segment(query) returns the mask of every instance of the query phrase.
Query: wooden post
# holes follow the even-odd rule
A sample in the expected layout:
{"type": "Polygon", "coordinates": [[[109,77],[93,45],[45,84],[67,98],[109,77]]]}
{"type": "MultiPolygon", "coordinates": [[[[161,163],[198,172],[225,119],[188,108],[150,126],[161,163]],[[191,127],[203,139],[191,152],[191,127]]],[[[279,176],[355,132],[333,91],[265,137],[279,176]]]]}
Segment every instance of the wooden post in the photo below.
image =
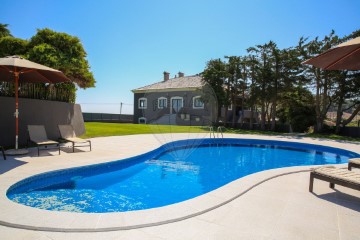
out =
{"type": "Polygon", "coordinates": [[[16,71],[16,69],[14,73],[15,77],[15,108],[16,128],[15,150],[16,149],[18,149],[18,143],[19,127],[19,123],[18,118],[19,114],[18,107],[18,88],[19,82],[18,84],[19,78],[19,72],[16,71]]]}

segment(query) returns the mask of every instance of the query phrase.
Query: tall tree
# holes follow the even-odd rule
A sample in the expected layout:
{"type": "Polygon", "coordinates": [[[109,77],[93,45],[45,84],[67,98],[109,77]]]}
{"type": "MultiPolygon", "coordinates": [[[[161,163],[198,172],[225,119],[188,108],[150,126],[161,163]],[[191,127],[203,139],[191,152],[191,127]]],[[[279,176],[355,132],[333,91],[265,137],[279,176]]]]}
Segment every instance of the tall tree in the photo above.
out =
{"type": "MultiPolygon", "coordinates": [[[[325,71],[320,69],[313,66],[304,66],[304,77],[311,82],[310,89],[312,86],[315,90],[315,98],[316,120],[316,124],[314,130],[316,132],[321,132],[323,128],[323,124],[330,106],[334,103],[334,95],[333,93],[335,88],[333,74],[331,71],[325,71]]],[[[307,39],[301,39],[299,43],[299,49],[302,54],[303,60],[305,60],[315,56],[329,49],[337,44],[339,40],[333,31],[327,36],[325,36],[321,41],[317,38],[307,43],[305,43],[307,39]]]]}
{"type": "Polygon", "coordinates": [[[228,100],[226,97],[226,95],[224,87],[225,80],[227,76],[226,71],[226,64],[220,59],[215,59],[208,61],[205,69],[202,74],[204,80],[214,91],[217,98],[218,104],[218,119],[221,115],[221,107],[224,106],[228,106],[228,100]]]}
{"type": "Polygon", "coordinates": [[[241,86],[243,74],[243,69],[242,58],[237,56],[228,56],[230,57],[225,57],[228,61],[226,65],[227,67],[227,84],[228,96],[229,100],[233,107],[232,108],[232,127],[235,127],[237,118],[236,117],[237,111],[236,107],[238,104],[237,105],[237,100],[240,94],[241,90],[241,86]]]}
{"type": "MultiPolygon", "coordinates": [[[[249,48],[247,56],[243,57],[234,56],[226,57],[227,61],[213,60],[206,70],[208,80],[212,78],[218,80],[216,85],[219,90],[217,95],[223,99],[218,102],[226,107],[235,102],[238,97],[243,93],[243,107],[245,91],[247,92],[247,105],[252,111],[261,108],[261,129],[265,130],[268,124],[272,130],[275,130],[277,114],[285,109],[293,116],[288,122],[293,123],[294,119],[302,119],[294,116],[298,114],[302,116],[311,115],[315,108],[316,116],[316,123],[314,127],[315,132],[321,132],[329,108],[335,106],[337,110],[337,133],[341,125],[347,125],[360,111],[360,71],[327,71],[314,67],[300,64],[305,60],[315,56],[346,40],[360,36],[360,31],[358,30],[340,40],[333,31],[322,39],[316,38],[310,41],[301,37],[297,46],[284,49],[279,49],[275,43],[271,41],[265,44],[249,48]],[[349,119],[342,119],[342,113],[351,108],[353,113],[349,119]],[[299,104],[305,100],[310,100],[303,104],[299,104]],[[289,105],[288,101],[296,101],[289,105]],[[302,99],[301,94],[307,97],[302,99]],[[222,69],[215,72],[214,69],[222,69]],[[314,99],[310,96],[314,93],[314,99]],[[309,105],[313,101],[313,107],[309,105]]],[[[236,112],[233,112],[233,127],[234,125],[236,112]]],[[[250,122],[251,129],[253,119],[251,115],[250,122]]],[[[312,118],[310,117],[308,123],[312,123],[312,118]]]]}
{"type": "Polygon", "coordinates": [[[316,114],[313,102],[313,94],[308,90],[302,87],[298,86],[299,87],[293,87],[291,91],[287,91],[282,94],[277,114],[280,122],[284,123],[288,123],[293,131],[298,132],[304,132],[315,123],[316,114]]]}
{"type": "MultiPolygon", "coordinates": [[[[360,110],[360,104],[358,104],[360,100],[358,97],[360,93],[359,82],[359,71],[341,71],[337,70],[333,71],[324,70],[314,67],[310,67],[306,66],[303,74],[307,79],[312,80],[312,83],[316,92],[315,102],[316,116],[317,122],[316,120],[315,132],[321,132],[324,121],[331,106],[335,106],[337,114],[336,121],[336,133],[340,133],[340,127],[349,123],[356,115],[360,110]],[[353,108],[355,109],[349,119],[345,120],[342,119],[343,113],[348,108],[353,108]],[[344,104],[350,100],[353,104],[344,108],[344,104]]],[[[342,39],[335,35],[334,30],[327,36],[320,40],[317,38],[307,43],[302,45],[302,50],[303,60],[308,59],[323,52],[340,43],[360,35],[360,30],[357,30],[350,35],[343,38],[342,39]]],[[[301,42],[304,43],[306,39],[301,42]]]]}
{"type": "Polygon", "coordinates": [[[243,84],[245,80],[246,74],[245,66],[243,58],[236,56],[225,56],[226,62],[219,59],[209,61],[206,68],[203,73],[204,80],[213,88],[216,93],[218,99],[219,105],[219,110],[218,112],[220,117],[221,111],[221,106],[225,107],[224,113],[225,117],[225,124],[227,124],[228,118],[228,107],[232,104],[232,126],[235,127],[237,118],[236,117],[236,107],[238,98],[244,85],[243,84]]]}
{"type": "Polygon", "coordinates": [[[271,41],[269,42],[269,46],[271,49],[271,53],[273,72],[272,76],[273,76],[272,80],[271,103],[271,130],[274,131],[276,126],[276,115],[277,105],[281,75],[281,71],[282,57],[282,52],[277,47],[275,43],[271,41]]]}
{"type": "MultiPolygon", "coordinates": [[[[337,104],[336,127],[335,133],[337,134],[341,132],[340,131],[341,126],[345,126],[352,121],[355,116],[360,112],[360,71],[333,71],[336,73],[334,77],[335,77],[335,82],[337,86],[335,93],[335,103],[337,104]],[[343,112],[348,110],[353,110],[351,116],[347,119],[343,119],[343,112]],[[351,103],[346,105],[346,102],[351,103]]],[[[342,42],[344,42],[349,40],[360,36],[360,30],[357,30],[352,33],[339,40],[342,42]]]]}
{"type": "Polygon", "coordinates": [[[11,55],[20,55],[22,56],[26,54],[28,41],[22,39],[16,38],[14,38],[11,34],[9,29],[8,28],[8,24],[1,24],[0,22],[0,57],[3,57],[11,55]]]}
{"type": "Polygon", "coordinates": [[[7,24],[1,24],[0,22],[0,38],[5,37],[12,37],[12,36],[9,29],[8,28],[9,25],[7,24]]]}
{"type": "Polygon", "coordinates": [[[246,56],[245,59],[245,63],[247,68],[248,73],[247,77],[249,81],[249,84],[247,92],[248,95],[247,100],[247,104],[250,108],[251,112],[250,113],[250,117],[249,128],[253,130],[253,125],[254,115],[257,114],[256,107],[260,93],[261,92],[259,87],[257,83],[257,77],[259,74],[259,65],[258,60],[254,57],[256,56],[249,54],[251,55],[246,56]]]}
{"type": "Polygon", "coordinates": [[[299,54],[296,48],[291,47],[286,49],[279,49],[275,46],[273,49],[273,69],[274,75],[273,86],[273,90],[271,93],[272,98],[271,111],[271,130],[275,131],[276,123],[276,119],[278,119],[277,113],[279,107],[282,107],[281,104],[285,103],[284,98],[289,100],[288,95],[293,92],[297,91],[297,92],[301,91],[298,89],[303,89],[302,84],[299,84],[301,77],[301,61],[299,58],[299,54]]]}
{"type": "Polygon", "coordinates": [[[241,116],[242,114],[241,121],[241,126],[243,125],[244,121],[245,108],[248,107],[248,102],[245,102],[245,99],[248,98],[249,94],[248,83],[250,68],[249,58],[246,55],[245,57],[241,57],[240,66],[241,66],[240,75],[241,77],[239,85],[241,94],[241,103],[242,109],[241,116]]]}
{"type": "Polygon", "coordinates": [[[79,38],[69,35],[70,34],[56,32],[46,28],[37,31],[37,34],[30,39],[29,44],[29,49],[27,55],[30,61],[31,60],[59,70],[63,72],[68,77],[82,88],[95,87],[95,81],[88,62],[86,58],[87,54],[82,45],[79,38]]]}
{"type": "Polygon", "coordinates": [[[19,38],[15,38],[10,36],[5,36],[7,37],[1,37],[0,40],[0,57],[4,57],[14,55],[25,56],[27,52],[28,41],[19,38]]]}
{"type": "Polygon", "coordinates": [[[271,56],[272,50],[272,41],[263,45],[258,45],[254,47],[249,48],[248,51],[256,61],[257,65],[255,75],[254,75],[257,86],[260,91],[259,96],[258,94],[258,99],[260,103],[261,113],[261,130],[266,130],[266,118],[269,109],[271,96],[271,82],[273,81],[274,75],[272,68],[272,64],[273,64],[271,56]]]}
{"type": "Polygon", "coordinates": [[[334,105],[336,105],[336,127],[335,132],[336,134],[340,133],[341,126],[345,126],[352,121],[353,118],[359,113],[360,109],[360,71],[352,72],[354,71],[334,71],[334,77],[336,88],[334,95],[334,105]],[[343,113],[348,110],[352,110],[351,116],[347,119],[343,119],[343,113]]]}

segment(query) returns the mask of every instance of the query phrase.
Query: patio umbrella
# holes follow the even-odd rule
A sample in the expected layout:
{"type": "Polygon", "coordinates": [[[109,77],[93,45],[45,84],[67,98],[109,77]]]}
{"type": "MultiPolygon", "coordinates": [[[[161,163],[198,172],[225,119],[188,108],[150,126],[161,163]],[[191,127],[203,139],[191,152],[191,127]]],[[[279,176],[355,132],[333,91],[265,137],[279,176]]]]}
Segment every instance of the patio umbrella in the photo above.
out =
{"type": "Polygon", "coordinates": [[[311,59],[304,61],[303,64],[309,64],[322,69],[327,70],[360,70],[360,37],[358,37],[338,45],[311,59]]]}
{"type": "Polygon", "coordinates": [[[9,57],[0,58],[0,81],[6,81],[15,83],[15,118],[16,130],[15,149],[18,150],[18,140],[19,130],[18,119],[19,115],[18,106],[18,94],[19,82],[40,83],[56,83],[69,81],[69,79],[60,71],[38,64],[25,59],[18,56],[7,56],[9,57]]]}

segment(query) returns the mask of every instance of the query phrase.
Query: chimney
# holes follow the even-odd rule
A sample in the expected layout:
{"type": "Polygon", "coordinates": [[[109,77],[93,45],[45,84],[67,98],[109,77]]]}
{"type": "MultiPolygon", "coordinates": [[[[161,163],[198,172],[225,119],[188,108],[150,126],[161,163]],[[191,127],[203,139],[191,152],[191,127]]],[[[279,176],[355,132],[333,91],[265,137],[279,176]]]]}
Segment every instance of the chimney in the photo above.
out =
{"type": "Polygon", "coordinates": [[[184,77],[184,73],[179,71],[178,74],[179,77],[184,77]]]}
{"type": "Polygon", "coordinates": [[[163,72],[164,76],[164,81],[170,80],[169,79],[170,75],[171,74],[165,71],[163,72]]]}

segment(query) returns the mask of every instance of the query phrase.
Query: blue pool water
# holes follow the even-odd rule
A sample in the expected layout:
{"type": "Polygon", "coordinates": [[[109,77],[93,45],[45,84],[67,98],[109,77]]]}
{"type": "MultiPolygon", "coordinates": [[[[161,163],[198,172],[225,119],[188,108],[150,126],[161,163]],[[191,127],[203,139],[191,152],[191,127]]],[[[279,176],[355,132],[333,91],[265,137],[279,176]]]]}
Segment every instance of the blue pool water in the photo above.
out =
{"type": "Polygon", "coordinates": [[[85,212],[119,212],[155,208],[187,200],[206,193],[244,176],[265,170],[284,167],[296,166],[346,163],[351,157],[360,157],[360,155],[352,152],[328,147],[305,144],[275,141],[236,139],[207,139],[203,140],[194,140],[189,147],[189,140],[175,142],[163,146],[146,154],[124,160],[101,164],[50,172],[25,179],[12,186],[7,193],[8,198],[16,202],[29,206],[44,209],[58,211],[85,212]]]}

